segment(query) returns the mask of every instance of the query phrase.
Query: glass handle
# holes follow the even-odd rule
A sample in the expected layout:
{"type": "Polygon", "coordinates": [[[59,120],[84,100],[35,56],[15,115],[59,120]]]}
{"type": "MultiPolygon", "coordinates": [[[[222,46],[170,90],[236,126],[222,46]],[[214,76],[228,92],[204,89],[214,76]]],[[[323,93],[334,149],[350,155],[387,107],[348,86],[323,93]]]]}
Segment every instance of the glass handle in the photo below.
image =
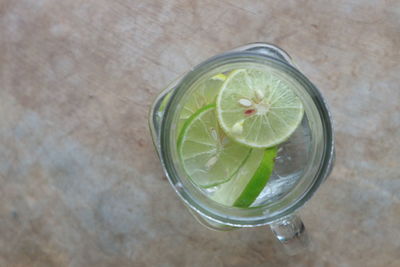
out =
{"type": "Polygon", "coordinates": [[[285,62],[293,66],[295,66],[292,60],[292,59],[287,52],[280,48],[272,44],[266,43],[258,42],[256,43],[252,43],[232,49],[231,51],[247,51],[269,56],[285,62]]]}
{"type": "Polygon", "coordinates": [[[149,126],[153,142],[158,154],[160,155],[159,139],[160,133],[160,128],[164,114],[164,111],[169,101],[171,94],[184,75],[182,75],[169,84],[166,89],[163,90],[156,98],[151,105],[148,117],[149,126]]]}
{"type": "Polygon", "coordinates": [[[295,255],[308,249],[309,247],[309,238],[304,225],[302,221],[299,216],[293,214],[275,221],[270,224],[270,228],[282,245],[285,251],[289,255],[295,255]]]}

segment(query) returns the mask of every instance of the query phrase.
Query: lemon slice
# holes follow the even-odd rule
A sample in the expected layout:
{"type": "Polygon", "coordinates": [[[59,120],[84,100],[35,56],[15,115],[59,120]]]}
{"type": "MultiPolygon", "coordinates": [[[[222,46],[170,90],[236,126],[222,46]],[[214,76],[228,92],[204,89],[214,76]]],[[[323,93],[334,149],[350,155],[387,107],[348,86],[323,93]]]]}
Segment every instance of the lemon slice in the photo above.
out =
{"type": "Polygon", "coordinates": [[[209,104],[213,104],[220,89],[223,83],[226,79],[226,76],[221,73],[216,75],[215,75],[209,79],[197,85],[197,88],[193,88],[193,93],[187,99],[184,105],[180,114],[180,119],[178,123],[178,132],[181,130],[184,123],[191,115],[201,108],[209,104]]]}
{"type": "Polygon", "coordinates": [[[211,197],[215,201],[228,206],[232,206],[244,208],[250,206],[255,201],[266,185],[272,173],[274,162],[277,152],[277,147],[274,147],[266,149],[253,149],[249,157],[240,169],[230,181],[219,186],[219,188],[215,191],[211,197]]]}
{"type": "Polygon", "coordinates": [[[250,68],[235,70],[229,75],[223,84],[218,94],[216,102],[217,110],[217,116],[221,127],[227,135],[236,141],[247,146],[257,148],[266,148],[275,146],[283,142],[293,133],[300,123],[302,119],[304,111],[303,106],[301,101],[291,88],[290,84],[280,78],[271,71],[250,68]]]}
{"type": "Polygon", "coordinates": [[[200,187],[211,187],[229,181],[246,160],[250,153],[251,149],[233,141],[225,134],[219,126],[215,113],[215,105],[211,104],[204,107],[199,110],[186,120],[179,136],[177,146],[180,159],[185,171],[191,180],[200,187]]]}

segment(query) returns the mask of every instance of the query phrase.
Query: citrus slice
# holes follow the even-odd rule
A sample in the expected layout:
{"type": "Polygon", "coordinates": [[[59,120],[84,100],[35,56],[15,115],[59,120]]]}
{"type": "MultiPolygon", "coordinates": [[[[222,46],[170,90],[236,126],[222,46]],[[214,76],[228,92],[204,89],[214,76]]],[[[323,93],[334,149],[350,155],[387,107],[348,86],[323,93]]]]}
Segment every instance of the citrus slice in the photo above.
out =
{"type": "Polygon", "coordinates": [[[293,91],[288,83],[278,77],[272,72],[267,70],[251,69],[240,69],[232,72],[227,78],[221,88],[216,100],[218,120],[225,133],[238,142],[251,147],[260,148],[265,148],[274,146],[283,142],[293,133],[300,123],[304,112],[302,102],[293,91]]]}
{"type": "Polygon", "coordinates": [[[219,187],[210,198],[222,204],[229,206],[233,206],[245,208],[250,206],[256,199],[262,191],[270,178],[274,165],[274,158],[276,157],[277,147],[274,147],[266,149],[253,149],[245,163],[230,181],[219,186],[219,187]]]}
{"type": "Polygon", "coordinates": [[[196,112],[186,121],[178,138],[178,144],[177,144],[179,156],[185,171],[191,180],[196,184],[202,187],[211,187],[226,182],[235,174],[245,161],[250,153],[251,149],[235,142],[228,138],[219,126],[215,113],[215,105],[211,104],[204,107],[196,112]]]}
{"type": "Polygon", "coordinates": [[[178,132],[180,131],[185,121],[194,113],[201,108],[206,105],[215,103],[216,97],[222,85],[226,78],[226,76],[222,73],[213,76],[205,82],[199,83],[196,88],[193,89],[193,93],[188,97],[186,102],[184,105],[180,114],[180,119],[178,125],[178,132]]]}

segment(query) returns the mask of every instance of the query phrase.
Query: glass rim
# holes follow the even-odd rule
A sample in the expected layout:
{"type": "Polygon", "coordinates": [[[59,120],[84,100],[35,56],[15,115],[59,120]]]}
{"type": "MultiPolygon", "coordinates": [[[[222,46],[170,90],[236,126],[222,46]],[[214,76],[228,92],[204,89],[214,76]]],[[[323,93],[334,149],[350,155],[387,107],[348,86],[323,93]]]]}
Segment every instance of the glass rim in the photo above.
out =
{"type": "MultiPolygon", "coordinates": [[[[259,54],[254,52],[234,51],[215,56],[201,63],[189,71],[177,84],[164,111],[164,118],[161,123],[160,148],[160,158],[167,177],[177,193],[186,204],[201,215],[213,221],[236,227],[241,227],[263,225],[267,224],[277,219],[292,213],[303,205],[314,193],[328,175],[332,164],[334,152],[334,141],[331,115],[327,105],[323,97],[317,88],[299,71],[291,65],[281,60],[265,55],[259,54]],[[174,166],[170,153],[170,133],[171,123],[174,113],[174,108],[184,93],[180,88],[188,88],[201,77],[211,70],[223,65],[232,63],[253,62],[256,61],[265,65],[267,61],[270,66],[276,67],[279,66],[289,76],[297,80],[308,93],[312,96],[312,100],[319,113],[321,120],[323,132],[323,142],[324,146],[323,153],[318,169],[310,184],[305,191],[298,195],[296,199],[281,209],[279,209],[273,214],[263,213],[263,206],[243,209],[248,213],[259,209],[256,216],[240,216],[241,213],[237,207],[237,216],[228,216],[222,212],[214,210],[204,203],[198,201],[188,189],[182,186],[181,180],[174,166]]],[[[226,207],[226,212],[230,207],[226,207]]]]}

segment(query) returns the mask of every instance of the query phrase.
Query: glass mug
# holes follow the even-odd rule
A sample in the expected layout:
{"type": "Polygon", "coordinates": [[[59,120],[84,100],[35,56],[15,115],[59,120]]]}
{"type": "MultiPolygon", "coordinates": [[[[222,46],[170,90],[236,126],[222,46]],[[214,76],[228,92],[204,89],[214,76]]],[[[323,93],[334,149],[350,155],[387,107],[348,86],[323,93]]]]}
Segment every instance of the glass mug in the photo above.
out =
{"type": "Polygon", "coordinates": [[[295,212],[309,199],[331,172],[333,166],[335,151],[331,116],[327,106],[320,92],[296,67],[287,53],[281,49],[273,45],[265,43],[252,43],[213,57],[198,65],[171,84],[157,97],[151,108],[149,116],[149,124],[154,144],[158,154],[165,173],[172,186],[196,219],[208,228],[224,231],[256,226],[270,225],[271,229],[289,255],[294,255],[306,248],[309,242],[303,223],[295,212]],[[301,177],[289,191],[271,203],[248,208],[240,208],[224,206],[210,199],[205,195],[180,172],[177,153],[174,149],[175,135],[173,133],[176,129],[173,118],[177,116],[177,111],[182,97],[196,80],[208,73],[220,73],[229,66],[244,66],[248,64],[264,64],[279,70],[299,84],[297,94],[302,99],[306,116],[309,123],[311,139],[309,161],[301,177]]]}

